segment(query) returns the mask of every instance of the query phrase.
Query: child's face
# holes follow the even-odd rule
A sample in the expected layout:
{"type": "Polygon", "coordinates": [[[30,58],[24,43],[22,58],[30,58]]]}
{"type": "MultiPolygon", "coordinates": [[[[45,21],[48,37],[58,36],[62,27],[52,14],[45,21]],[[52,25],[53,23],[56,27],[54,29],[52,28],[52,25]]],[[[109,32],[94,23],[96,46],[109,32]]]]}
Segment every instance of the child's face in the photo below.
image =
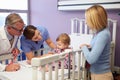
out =
{"type": "Polygon", "coordinates": [[[60,49],[64,49],[68,48],[68,44],[65,44],[60,41],[57,41],[56,44],[57,44],[57,48],[60,49]]]}

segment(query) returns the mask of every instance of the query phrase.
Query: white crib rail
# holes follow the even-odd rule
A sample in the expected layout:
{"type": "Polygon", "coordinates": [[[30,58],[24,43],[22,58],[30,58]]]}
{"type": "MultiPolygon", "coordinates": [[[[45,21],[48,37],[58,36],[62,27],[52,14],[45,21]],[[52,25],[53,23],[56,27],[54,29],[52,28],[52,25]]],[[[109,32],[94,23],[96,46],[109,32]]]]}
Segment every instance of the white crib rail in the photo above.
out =
{"type": "Polygon", "coordinates": [[[78,52],[79,58],[78,56],[79,61],[78,59],[78,65],[81,65],[76,67],[78,67],[78,71],[77,72],[78,74],[77,79],[80,80],[80,79],[84,80],[84,76],[82,71],[84,71],[84,65],[85,67],[84,63],[85,65],[85,60],[82,53],[81,52],[80,48],[79,50],[68,50],[59,54],[56,54],[54,55],[41,58],[33,58],[31,63],[33,70],[33,80],[38,80],[37,77],[38,79],[37,72],[39,70],[37,70],[40,65],[42,69],[41,71],[42,75],[42,80],[46,80],[45,73],[46,73],[45,70],[45,65],[48,64],[49,66],[49,80],[50,80],[54,79],[52,78],[53,76],[55,80],[58,80],[61,75],[61,80],[63,80],[67,79],[70,80],[68,79],[69,77],[69,73],[66,79],[66,76],[65,78],[64,67],[64,63],[65,55],[67,54],[71,54],[73,55],[72,62],[73,60],[72,72],[70,72],[70,79],[74,80],[75,80],[76,76],[75,75],[76,70],[75,67],[75,56],[78,52]],[[52,75],[53,70],[52,72],[52,67],[53,61],[56,65],[55,66],[55,76],[52,75]],[[61,67],[62,65],[61,69],[61,73],[58,72],[58,62],[61,61],[61,67]]]}
{"type": "Polygon", "coordinates": [[[12,62],[14,60],[14,62],[17,62],[19,59],[21,62],[22,58],[22,54],[21,56],[22,51],[21,50],[19,55],[18,53],[18,55],[15,59],[14,58],[13,54],[12,53],[0,54],[0,63],[4,64],[8,64],[12,62]],[[20,60],[19,57],[17,57],[20,56],[20,60]]]}
{"type": "Polygon", "coordinates": [[[0,61],[2,64],[6,64],[6,61],[7,59],[9,64],[12,60],[13,58],[13,55],[10,53],[5,53],[7,54],[1,54],[0,57],[0,61]]]}
{"type": "Polygon", "coordinates": [[[114,70],[114,63],[115,53],[116,39],[116,34],[117,24],[117,20],[114,20],[109,18],[108,21],[108,26],[110,26],[111,28],[110,23],[112,23],[112,30],[111,34],[112,32],[111,45],[111,56],[110,57],[111,67],[112,73],[114,70]]]}

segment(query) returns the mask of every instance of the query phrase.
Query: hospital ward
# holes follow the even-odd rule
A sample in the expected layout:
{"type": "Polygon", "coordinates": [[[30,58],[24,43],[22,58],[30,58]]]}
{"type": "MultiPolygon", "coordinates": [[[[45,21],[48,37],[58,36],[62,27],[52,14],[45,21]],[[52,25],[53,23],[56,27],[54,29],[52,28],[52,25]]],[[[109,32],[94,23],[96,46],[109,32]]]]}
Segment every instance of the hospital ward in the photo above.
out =
{"type": "Polygon", "coordinates": [[[120,28],[120,0],[80,0],[1,0],[0,3],[0,80],[120,80],[120,60],[119,62],[120,54],[120,38],[119,34],[120,28]]]}

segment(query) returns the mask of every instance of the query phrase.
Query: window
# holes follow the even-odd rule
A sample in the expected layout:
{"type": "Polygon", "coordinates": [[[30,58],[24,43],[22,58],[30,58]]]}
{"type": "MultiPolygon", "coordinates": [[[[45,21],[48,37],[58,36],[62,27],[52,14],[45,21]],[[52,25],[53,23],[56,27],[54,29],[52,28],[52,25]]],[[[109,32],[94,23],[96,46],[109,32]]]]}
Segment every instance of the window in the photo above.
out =
{"type": "Polygon", "coordinates": [[[29,22],[29,10],[28,5],[29,7],[29,1],[31,0],[1,0],[0,5],[0,27],[4,26],[5,23],[5,19],[7,15],[13,12],[17,13],[21,16],[25,23],[26,24],[30,23],[29,22]]]}

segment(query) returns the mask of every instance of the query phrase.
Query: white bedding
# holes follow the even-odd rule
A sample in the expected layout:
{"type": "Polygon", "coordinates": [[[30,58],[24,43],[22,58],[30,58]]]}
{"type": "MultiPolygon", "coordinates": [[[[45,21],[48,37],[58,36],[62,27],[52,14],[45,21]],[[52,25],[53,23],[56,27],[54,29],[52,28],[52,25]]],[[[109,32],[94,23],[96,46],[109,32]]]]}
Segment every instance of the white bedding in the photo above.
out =
{"type": "MultiPolygon", "coordinates": [[[[27,64],[26,61],[22,61],[18,63],[22,64],[21,65],[21,69],[15,72],[0,72],[0,80],[32,80],[32,66],[27,64]]],[[[41,73],[39,69],[38,70],[38,80],[42,80],[41,77],[41,73]]],[[[63,76],[67,76],[68,69],[63,70],[65,71],[65,75],[63,76]]],[[[48,72],[46,72],[46,80],[50,80],[48,78],[48,72]]],[[[58,73],[61,73],[61,69],[60,68],[58,73]]],[[[55,75],[54,70],[52,74],[54,76],[55,75]]],[[[61,79],[61,77],[59,74],[59,80],[61,79]]],[[[54,77],[53,80],[55,80],[54,77]]]]}

